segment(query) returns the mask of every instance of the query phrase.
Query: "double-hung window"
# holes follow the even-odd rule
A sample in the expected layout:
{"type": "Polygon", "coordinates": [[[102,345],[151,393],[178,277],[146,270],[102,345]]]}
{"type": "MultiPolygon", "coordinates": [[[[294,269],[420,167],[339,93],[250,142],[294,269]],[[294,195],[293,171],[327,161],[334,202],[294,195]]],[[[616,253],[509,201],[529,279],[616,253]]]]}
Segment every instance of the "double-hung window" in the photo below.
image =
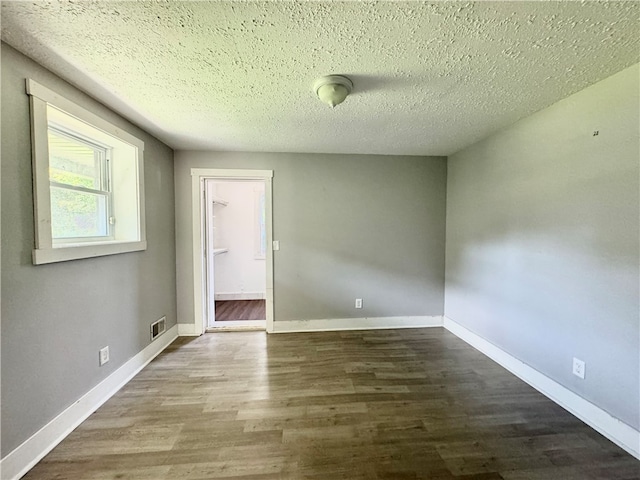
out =
{"type": "Polygon", "coordinates": [[[142,250],[146,248],[144,208],[142,156],[144,148],[144,142],[32,80],[27,80],[27,92],[31,98],[35,226],[36,236],[33,257],[34,264],[48,263],[142,250]]]}
{"type": "Polygon", "coordinates": [[[53,244],[112,239],[112,196],[110,190],[110,148],[91,141],[50,122],[48,127],[49,171],[53,244]]]}

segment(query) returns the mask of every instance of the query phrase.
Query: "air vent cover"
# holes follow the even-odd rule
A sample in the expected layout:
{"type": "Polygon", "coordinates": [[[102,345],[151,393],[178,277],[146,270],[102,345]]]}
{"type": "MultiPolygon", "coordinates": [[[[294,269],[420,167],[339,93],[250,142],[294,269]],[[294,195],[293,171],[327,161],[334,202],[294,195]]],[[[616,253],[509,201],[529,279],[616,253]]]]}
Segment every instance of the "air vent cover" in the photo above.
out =
{"type": "Polygon", "coordinates": [[[165,332],[166,328],[166,316],[164,316],[152,324],[151,325],[151,338],[152,342],[154,340],[163,333],[165,332]]]}

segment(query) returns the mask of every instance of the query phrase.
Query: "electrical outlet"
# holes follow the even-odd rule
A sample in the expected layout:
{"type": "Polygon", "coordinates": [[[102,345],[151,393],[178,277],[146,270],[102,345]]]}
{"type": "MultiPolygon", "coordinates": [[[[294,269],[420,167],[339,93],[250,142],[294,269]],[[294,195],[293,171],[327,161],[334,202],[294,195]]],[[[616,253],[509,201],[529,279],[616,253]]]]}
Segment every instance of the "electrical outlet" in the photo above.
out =
{"type": "Polygon", "coordinates": [[[363,308],[362,299],[358,298],[356,299],[355,300],[355,307],[356,309],[360,309],[363,308]]]}
{"type": "Polygon", "coordinates": [[[107,346],[99,350],[99,365],[102,366],[108,362],[109,360],[109,347],[107,346]]]}
{"type": "Polygon", "coordinates": [[[585,374],[586,366],[585,362],[579,359],[574,357],[573,360],[573,374],[582,379],[586,378],[585,377],[585,374]]]}
{"type": "Polygon", "coordinates": [[[274,240],[272,243],[273,249],[275,251],[279,251],[280,249],[280,244],[278,240],[274,240]]]}

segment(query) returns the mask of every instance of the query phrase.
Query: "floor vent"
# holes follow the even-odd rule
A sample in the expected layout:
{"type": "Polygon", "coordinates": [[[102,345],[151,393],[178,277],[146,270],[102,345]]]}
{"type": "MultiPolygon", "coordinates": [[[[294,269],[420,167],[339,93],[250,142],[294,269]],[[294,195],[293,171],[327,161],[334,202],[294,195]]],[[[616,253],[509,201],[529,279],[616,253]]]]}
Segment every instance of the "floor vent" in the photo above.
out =
{"type": "Polygon", "coordinates": [[[164,316],[152,324],[151,325],[151,338],[152,342],[154,340],[163,333],[165,332],[166,328],[166,316],[164,316]]]}

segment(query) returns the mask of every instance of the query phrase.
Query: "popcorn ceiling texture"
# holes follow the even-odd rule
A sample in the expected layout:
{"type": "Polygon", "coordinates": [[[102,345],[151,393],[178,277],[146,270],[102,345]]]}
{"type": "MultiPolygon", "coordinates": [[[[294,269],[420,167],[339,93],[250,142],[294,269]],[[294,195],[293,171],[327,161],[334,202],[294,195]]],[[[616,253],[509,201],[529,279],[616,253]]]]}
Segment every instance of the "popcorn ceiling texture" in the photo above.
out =
{"type": "Polygon", "coordinates": [[[111,107],[176,149],[434,155],[449,155],[499,129],[638,62],[640,47],[638,25],[640,6],[637,2],[264,2],[179,2],[175,1],[101,2],[35,2],[2,2],[2,39],[111,107]],[[352,96],[333,110],[319,101],[311,88],[315,78],[327,74],[350,75],[355,85],[352,96]]]}

